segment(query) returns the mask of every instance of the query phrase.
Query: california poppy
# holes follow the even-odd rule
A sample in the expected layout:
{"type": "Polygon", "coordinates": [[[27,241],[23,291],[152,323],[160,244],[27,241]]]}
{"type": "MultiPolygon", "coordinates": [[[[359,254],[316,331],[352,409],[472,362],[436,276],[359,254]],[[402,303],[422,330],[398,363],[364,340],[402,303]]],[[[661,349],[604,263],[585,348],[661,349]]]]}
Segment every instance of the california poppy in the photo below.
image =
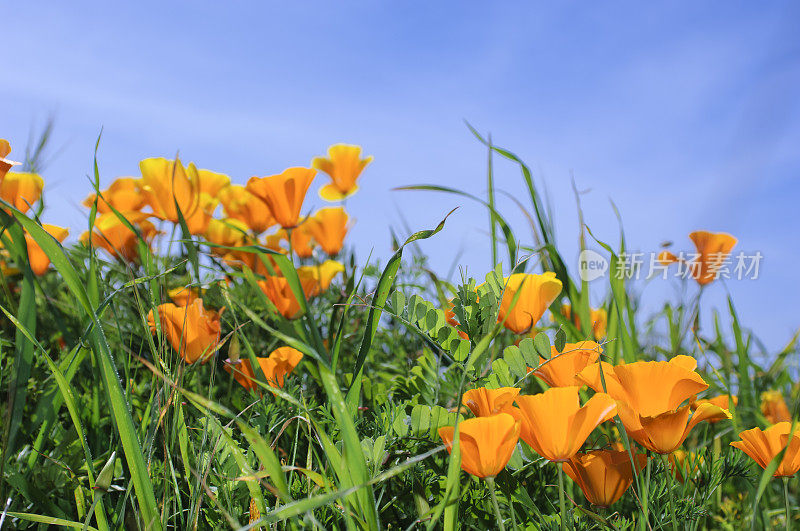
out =
{"type": "Polygon", "coordinates": [[[593,341],[583,341],[576,343],[566,343],[561,353],[558,352],[555,346],[551,346],[551,356],[549,360],[539,357],[540,365],[532,372],[551,387],[564,387],[581,385],[576,378],[577,374],[589,365],[596,362],[603,349],[593,341]]]}
{"type": "MultiPolygon", "coordinates": [[[[25,236],[29,262],[31,269],[35,275],[40,276],[45,274],[50,264],[50,260],[46,253],[41,248],[37,242],[27,233],[25,236]]],[[[69,233],[69,229],[53,225],[43,224],[42,227],[54,238],[61,243],[69,233]]]]}
{"type": "Polygon", "coordinates": [[[24,213],[28,211],[32,205],[40,199],[45,181],[35,173],[11,172],[5,174],[0,183],[0,198],[24,213]]]}
{"type": "Polygon", "coordinates": [[[17,162],[11,161],[6,158],[11,151],[10,143],[4,139],[0,139],[0,182],[6,174],[12,166],[20,164],[17,162]]]}
{"type": "Polygon", "coordinates": [[[227,176],[206,170],[200,170],[191,162],[188,167],[184,167],[180,160],[169,160],[162,158],[151,158],[140,161],[140,169],[142,173],[142,190],[145,200],[153,210],[154,216],[179,224],[177,205],[191,234],[202,234],[206,229],[214,209],[218,203],[216,196],[223,187],[231,182],[227,176]]]}
{"type": "MultiPolygon", "coordinates": [[[[275,350],[267,357],[261,357],[257,358],[260,367],[269,385],[273,387],[283,387],[285,376],[291,373],[304,356],[300,351],[291,347],[285,346],[275,350]]],[[[228,372],[233,374],[235,379],[247,390],[256,389],[255,374],[249,359],[244,359],[233,362],[225,362],[224,369],[228,372]]]]}
{"type": "Polygon", "coordinates": [[[800,428],[796,426],[790,441],[789,436],[792,429],[792,422],[779,422],[763,430],[755,428],[741,432],[738,436],[743,440],[731,442],[730,445],[740,449],[753,459],[765,470],[772,460],[786,447],[786,451],[773,477],[794,476],[800,469],[800,428]]]}
{"type": "Polygon", "coordinates": [[[612,397],[604,393],[597,393],[589,399],[583,407],[580,406],[579,386],[551,388],[542,393],[534,395],[518,396],[516,400],[522,421],[521,438],[542,457],[555,462],[565,461],[576,454],[594,429],[603,422],[612,418],[616,413],[617,407],[612,397]]]}
{"type": "Polygon", "coordinates": [[[261,234],[276,223],[267,204],[249,191],[244,186],[236,185],[232,185],[222,189],[218,196],[222,204],[226,217],[239,220],[246,224],[248,228],[256,234],[261,234]]]}
{"type": "MultiPolygon", "coordinates": [[[[633,473],[630,456],[626,450],[594,450],[587,453],[578,453],[562,464],[563,471],[574,481],[578,484],[587,500],[594,505],[601,507],[608,507],[619,500],[633,482],[633,473]]],[[[647,457],[642,454],[634,455],[637,471],[642,469],[646,465],[647,457]]]]}
{"type": "Polygon", "coordinates": [[[505,287],[499,311],[498,322],[504,322],[505,327],[518,334],[526,332],[539,320],[561,291],[562,285],[553,272],[547,272],[540,274],[525,274],[521,273],[513,274],[505,279],[505,287]],[[520,289],[521,291],[513,307],[511,305],[515,295],[520,289]]]}
{"type": "Polygon", "coordinates": [[[344,240],[348,230],[348,216],[343,207],[336,208],[324,208],[316,212],[312,218],[307,221],[308,226],[307,230],[312,235],[315,240],[329,256],[337,256],[343,247],[344,240]]]}
{"type": "Polygon", "coordinates": [[[297,167],[287,169],[280,174],[264,177],[251,177],[246,186],[247,190],[263,200],[268,206],[277,223],[286,228],[293,228],[298,225],[300,213],[307,191],[317,173],[314,169],[297,167]]]}
{"type": "MultiPolygon", "coordinates": [[[[723,394],[705,399],[693,400],[690,404],[692,410],[694,411],[703,404],[708,403],[726,410],[730,409],[731,398],[734,405],[738,405],[738,397],[734,395],[730,398],[728,394],[723,394]]],[[[724,419],[709,419],[708,422],[712,424],[716,423],[724,419]]]]}
{"type": "MultiPolygon", "coordinates": [[[[138,239],[136,233],[129,228],[113,212],[99,215],[95,220],[93,233],[90,237],[88,231],[83,233],[80,238],[83,243],[88,245],[90,239],[93,246],[106,250],[111,256],[119,258],[127,262],[136,262],[139,257],[138,239]]],[[[158,232],[154,225],[148,220],[149,214],[138,212],[127,212],[122,214],[131,224],[138,229],[145,242],[149,245],[153,238],[158,232]]]]}
{"type": "MultiPolygon", "coordinates": [[[[281,315],[289,319],[293,319],[298,317],[301,309],[300,304],[285,277],[267,275],[264,280],[258,281],[258,285],[267,297],[273,304],[281,315]]],[[[306,298],[312,296],[318,288],[318,283],[316,279],[312,278],[300,278],[301,284],[306,298]]]]}
{"type": "Polygon", "coordinates": [[[520,389],[512,387],[503,387],[495,389],[490,389],[482,387],[466,391],[462,397],[462,404],[470,409],[475,416],[488,416],[503,412],[507,412],[509,408],[513,407],[513,403],[520,391],[520,389]]]}
{"type": "Polygon", "coordinates": [[[300,258],[310,258],[313,254],[314,250],[316,246],[316,242],[310,229],[310,220],[306,219],[293,229],[287,231],[283,231],[286,236],[286,242],[290,241],[287,233],[291,233],[291,249],[294,254],[300,258]]]}
{"type": "Polygon", "coordinates": [[[695,371],[697,361],[689,356],[679,355],[668,361],[642,361],[613,367],[603,362],[590,365],[578,375],[578,380],[598,391],[604,390],[599,371],[601,366],[607,391],[617,402],[619,415],[627,431],[639,444],[656,453],[669,454],[681,445],[693,427],[703,421],[732,418],[728,411],[710,403],[700,404],[690,418],[690,405],[680,405],[709,387],[695,371]]]}
{"type": "MultiPolygon", "coordinates": [[[[132,177],[121,177],[114,180],[106,190],[101,191],[101,198],[97,202],[97,211],[100,213],[112,212],[111,206],[119,212],[137,211],[144,207],[146,203],[141,187],[141,181],[132,177]]],[[[91,194],[83,201],[83,205],[87,207],[92,207],[97,198],[97,194],[91,194]]]]}
{"type": "Polygon", "coordinates": [[[197,287],[190,287],[178,286],[178,287],[168,290],[167,295],[177,306],[186,306],[192,303],[197,299],[201,297],[204,291],[197,287]]]}
{"type": "MultiPolygon", "coordinates": [[[[606,309],[599,308],[601,309],[589,309],[589,316],[592,327],[593,336],[595,340],[600,340],[606,336],[607,323],[608,321],[606,309]]],[[[560,310],[562,315],[568,320],[570,320],[579,330],[581,327],[581,322],[577,312],[573,316],[571,309],[571,305],[567,304],[563,304],[560,310]]]]}
{"type": "MultiPolygon", "coordinates": [[[[461,467],[468,473],[481,478],[493,478],[504,469],[511,457],[518,441],[520,434],[520,423],[507,413],[502,413],[486,417],[478,417],[462,421],[458,424],[461,456],[461,467]]],[[[438,431],[449,453],[453,447],[454,426],[440,427],[438,431]]]]}
{"type": "MultiPolygon", "coordinates": [[[[208,242],[218,245],[228,247],[234,247],[246,244],[248,237],[247,233],[248,227],[244,222],[234,219],[224,219],[226,220],[211,219],[205,232],[204,236],[208,242]]],[[[213,253],[223,255],[227,253],[227,250],[213,247],[211,249],[213,253]]]]}
{"type": "Polygon", "coordinates": [[[339,262],[331,260],[327,260],[323,263],[318,265],[308,266],[304,266],[297,268],[297,272],[302,284],[311,288],[303,290],[307,291],[307,296],[316,296],[328,290],[334,278],[345,271],[344,265],[339,262]]]}
{"type": "Polygon", "coordinates": [[[792,420],[791,414],[781,392],[774,390],[770,390],[762,393],[761,398],[761,411],[769,423],[774,424],[792,420]]]}
{"type": "Polygon", "coordinates": [[[240,267],[243,262],[247,263],[247,259],[243,260],[242,255],[250,255],[251,258],[256,256],[251,253],[238,252],[231,248],[249,245],[254,242],[247,232],[248,227],[244,222],[234,219],[219,220],[211,218],[204,233],[205,240],[214,245],[210,248],[212,253],[223,258],[225,262],[234,267],[240,267]]]}
{"type": "Polygon", "coordinates": [[[356,181],[365,167],[373,160],[372,156],[361,159],[362,148],[360,146],[343,144],[336,144],[329,147],[328,152],[328,157],[315,157],[312,161],[312,167],[322,171],[329,175],[331,179],[331,183],[322,187],[319,193],[322,198],[329,201],[339,201],[356,192],[358,188],[356,181]]]}
{"type": "MultiPolygon", "coordinates": [[[[171,345],[187,363],[194,363],[198,361],[207,362],[214,353],[220,338],[220,316],[218,312],[205,309],[201,298],[197,298],[190,304],[186,306],[178,306],[172,303],[160,304],[158,308],[162,331],[171,345]]],[[[147,318],[151,333],[156,334],[156,327],[154,311],[150,310],[147,318]]]]}
{"type": "MultiPolygon", "coordinates": [[[[737,244],[737,239],[728,233],[714,233],[706,231],[694,231],[689,236],[694,243],[697,250],[696,256],[690,261],[683,261],[688,268],[689,276],[697,281],[701,286],[709,283],[716,279],[722,266],[733,248],[737,244]]],[[[666,264],[681,262],[681,259],[668,251],[662,251],[658,257],[659,262],[666,264]]]]}

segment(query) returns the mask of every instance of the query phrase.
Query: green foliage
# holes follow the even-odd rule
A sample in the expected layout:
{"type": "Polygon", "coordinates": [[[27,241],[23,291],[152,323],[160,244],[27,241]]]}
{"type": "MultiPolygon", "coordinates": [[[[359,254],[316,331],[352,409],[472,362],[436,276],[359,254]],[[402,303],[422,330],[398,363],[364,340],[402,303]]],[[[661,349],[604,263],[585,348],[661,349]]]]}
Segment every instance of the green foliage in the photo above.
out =
{"type": "MultiPolygon", "coordinates": [[[[139,263],[125,263],[79,244],[63,247],[34,220],[4,203],[0,216],[3,247],[20,274],[1,278],[0,383],[4,390],[2,481],[3,518],[10,528],[135,529],[307,528],[326,529],[482,529],[498,527],[498,518],[510,529],[554,529],[560,526],[556,468],[520,442],[505,469],[495,479],[500,517],[491,507],[486,483],[462,472],[460,439],[447,452],[438,433],[442,427],[458,427],[473,415],[461,405],[464,392],[477,387],[515,387],[528,394],[546,387],[535,371],[569,343],[591,339],[589,283],[577,281],[557,248],[552,214],[529,168],[516,155],[473,132],[488,147],[488,199],[434,185],[404,188],[449,193],[487,206],[494,266],[480,282],[465,276],[454,286],[432,273],[423,254],[409,250],[446,238],[445,222],[397,241],[395,253],[385,262],[358,263],[347,250],[338,257],[347,267],[344,275],[320,296],[306,297],[297,268],[319,262],[284,255],[255,244],[235,250],[255,255],[267,269],[285,277],[301,308],[298,319],[284,319],[259,287],[260,275],[251,268],[229,268],[212,252],[221,248],[190,234],[182,215],[168,244],[181,252],[151,251],[138,232],[139,263]],[[152,335],[148,319],[173,287],[204,287],[204,306],[221,311],[221,342],[208,364],[186,364],[171,346],[158,318],[152,335]],[[550,309],[554,320],[542,319],[531,332],[516,337],[497,321],[505,290],[505,271],[553,270],[565,288],[550,309]],[[495,155],[519,168],[530,200],[533,242],[519,242],[497,206],[495,155]],[[305,354],[282,388],[271,386],[257,359],[286,344],[305,354]],[[38,278],[27,265],[26,232],[45,251],[54,268],[38,278]],[[254,390],[244,389],[226,371],[225,358],[248,360],[254,368],[254,390]],[[581,324],[561,314],[561,303],[571,305],[581,324]],[[498,245],[506,245],[507,264],[500,263],[498,245]]],[[[781,486],[729,444],[743,428],[768,425],[760,406],[762,392],[776,390],[788,398],[797,416],[796,336],[779,353],[763,353],[756,338],[740,322],[732,300],[709,324],[698,321],[700,299],[665,304],[656,315],[644,316],[630,281],[609,276],[599,305],[609,316],[602,360],[612,363],[693,354],[710,389],[707,395],[737,395],[732,421],[695,428],[684,445],[698,465],[683,482],[673,481],[668,465],[656,458],[636,477],[629,492],[608,510],[591,506],[575,483],[568,480],[566,520],[576,529],[660,529],[673,527],[673,518],[686,529],[767,528],[785,524],[781,486]]],[[[585,446],[598,449],[620,440],[628,450],[632,444],[619,423],[603,425],[585,446]]],[[[613,271],[625,249],[624,234],[617,245],[595,240],[606,251],[613,271]]],[[[798,487],[793,479],[787,490],[792,511],[798,503],[798,487]]],[[[96,202],[88,215],[91,228],[96,217],[96,202]]],[[[99,170],[95,163],[94,186],[99,193],[99,170]]],[[[122,212],[113,213],[135,231],[122,212]]]]}

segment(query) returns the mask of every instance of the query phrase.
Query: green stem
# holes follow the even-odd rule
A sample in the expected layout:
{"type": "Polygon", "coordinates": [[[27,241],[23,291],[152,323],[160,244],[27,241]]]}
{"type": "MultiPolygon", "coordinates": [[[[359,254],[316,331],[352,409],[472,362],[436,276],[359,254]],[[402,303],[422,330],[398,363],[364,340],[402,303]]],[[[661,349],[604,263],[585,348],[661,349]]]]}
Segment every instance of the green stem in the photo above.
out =
{"type": "Polygon", "coordinates": [[[495,484],[494,477],[488,476],[485,478],[489,487],[493,508],[498,526],[500,531],[505,531],[503,520],[500,510],[495,491],[495,484]]]}
{"type": "MultiPolygon", "coordinates": [[[[673,489],[674,483],[674,478],[669,466],[668,458],[668,454],[662,454],[662,456],[668,481],[667,485],[669,496],[668,495],[670,513],[673,530],[677,531],[678,528],[674,504],[674,493],[673,489]]],[[[678,469],[678,464],[676,459],[676,472],[678,469]]],[[[688,463],[689,456],[687,455],[685,459],[688,463]]],[[[684,480],[688,482],[688,478],[684,480]]]]}
{"type": "MultiPolygon", "coordinates": [[[[494,269],[498,263],[497,258],[497,238],[496,227],[497,223],[495,215],[494,181],[493,172],[493,148],[490,134],[488,136],[487,187],[487,191],[490,222],[491,243],[492,263],[491,267],[494,269]]],[[[513,268],[514,264],[509,265],[513,268]]]]}
{"type": "Polygon", "coordinates": [[[566,531],[567,514],[566,507],[564,488],[563,473],[563,468],[560,462],[556,464],[558,471],[559,502],[561,515],[561,531],[566,531]]]}
{"type": "Polygon", "coordinates": [[[642,499],[642,507],[643,517],[642,524],[641,528],[645,530],[648,528],[649,516],[649,509],[648,505],[650,481],[651,461],[648,457],[645,475],[645,480],[644,487],[641,493],[642,499]]]}
{"type": "Polygon", "coordinates": [[[791,527],[791,513],[790,506],[788,485],[789,479],[788,477],[783,477],[784,489],[784,493],[785,509],[786,513],[785,516],[786,522],[785,529],[788,531],[791,527]]]}
{"type": "Polygon", "coordinates": [[[294,265],[294,260],[292,240],[292,233],[293,229],[292,228],[288,228],[284,230],[286,230],[287,236],[288,250],[288,254],[289,258],[293,265],[294,265]]]}

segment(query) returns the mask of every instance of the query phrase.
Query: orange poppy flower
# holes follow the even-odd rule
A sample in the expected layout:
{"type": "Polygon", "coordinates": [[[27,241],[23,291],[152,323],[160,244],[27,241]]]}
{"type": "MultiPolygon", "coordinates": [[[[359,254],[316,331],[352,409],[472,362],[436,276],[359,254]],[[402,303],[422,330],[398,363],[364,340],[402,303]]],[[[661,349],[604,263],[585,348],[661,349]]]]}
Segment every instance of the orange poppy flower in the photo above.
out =
{"type": "Polygon", "coordinates": [[[6,159],[11,151],[10,143],[4,139],[0,139],[0,182],[13,165],[18,165],[20,163],[6,159]]]}
{"type": "MultiPolygon", "coordinates": [[[[232,219],[220,220],[213,218],[209,220],[208,226],[204,234],[205,239],[212,244],[227,247],[237,247],[249,245],[254,242],[247,232],[248,228],[246,224],[240,220],[232,219]]],[[[241,267],[241,263],[249,263],[249,259],[254,258],[254,254],[213,246],[209,248],[213,254],[222,257],[225,262],[233,267],[241,267]]]]}
{"type": "MultiPolygon", "coordinates": [[[[681,445],[693,427],[703,421],[732,418],[728,411],[710,403],[700,404],[690,418],[690,405],[680,405],[709,387],[695,371],[697,361],[689,356],[679,355],[668,361],[642,361],[613,367],[605,363],[601,363],[607,391],[617,402],[619,415],[630,436],[647,449],[660,454],[669,454],[681,445]]],[[[603,390],[598,364],[591,364],[576,377],[597,391],[603,390]]]]}
{"type": "Polygon", "coordinates": [[[236,219],[243,222],[256,234],[261,234],[276,223],[267,204],[262,200],[247,190],[244,186],[236,185],[231,185],[221,190],[219,194],[219,198],[223,206],[225,214],[228,218],[236,219]]]}
{"type": "MultiPolygon", "coordinates": [[[[90,240],[92,246],[106,250],[113,257],[119,258],[127,262],[137,262],[139,257],[138,239],[135,233],[119,220],[114,213],[106,213],[95,218],[94,231],[90,238],[88,231],[83,233],[80,238],[83,243],[88,245],[90,240]]],[[[138,212],[128,212],[123,214],[126,219],[139,230],[146,243],[149,245],[155,235],[159,233],[155,227],[147,218],[149,214],[138,212]]]]}
{"type": "Polygon", "coordinates": [[[296,227],[288,231],[282,231],[284,234],[284,240],[289,241],[287,234],[291,232],[291,248],[293,253],[300,258],[312,258],[316,243],[310,230],[310,220],[307,218],[296,227]]]}
{"type": "MultiPolygon", "coordinates": [[[[205,239],[209,242],[218,245],[229,247],[235,247],[247,244],[248,237],[247,233],[248,227],[244,222],[234,219],[219,220],[217,219],[211,219],[204,234],[205,239]]],[[[211,247],[213,253],[221,255],[227,254],[228,250],[211,247]]]]}
{"type": "Polygon", "coordinates": [[[779,422],[762,431],[759,427],[741,432],[738,436],[743,440],[731,442],[730,445],[740,449],[757,462],[765,470],[774,457],[786,447],[786,451],[773,477],[794,476],[800,469],[800,430],[796,427],[790,441],[789,437],[792,426],[792,422],[779,422]]]}
{"type": "Polygon", "coordinates": [[[299,225],[290,231],[285,229],[281,229],[271,234],[267,235],[264,242],[264,246],[270,249],[286,254],[288,253],[288,245],[285,247],[281,245],[284,242],[289,242],[289,237],[288,232],[291,232],[291,248],[293,253],[300,258],[309,258],[313,256],[313,252],[315,247],[315,243],[310,233],[307,229],[308,224],[307,220],[302,220],[299,225]]]}
{"type": "Polygon", "coordinates": [[[292,228],[298,225],[300,213],[307,191],[316,174],[316,170],[299,167],[287,168],[282,174],[263,177],[251,177],[246,186],[247,190],[261,199],[266,203],[278,224],[285,228],[292,228]]]}
{"type": "MultiPolygon", "coordinates": [[[[102,213],[112,212],[111,207],[121,212],[137,211],[145,206],[145,199],[141,189],[141,181],[132,177],[121,177],[114,180],[106,190],[101,191],[101,195],[102,199],[97,202],[97,212],[102,213]]],[[[83,201],[83,205],[89,208],[93,206],[97,196],[96,194],[91,194],[83,201]]]]}
{"type": "Polygon", "coordinates": [[[312,167],[324,172],[330,176],[332,182],[322,187],[319,193],[322,198],[328,201],[339,201],[355,193],[358,189],[356,182],[364,168],[373,160],[372,156],[361,159],[361,147],[355,145],[337,144],[329,147],[328,152],[328,157],[315,157],[312,161],[312,167]]]}
{"type": "Polygon", "coordinates": [[[526,332],[539,320],[561,291],[562,285],[553,272],[546,272],[541,274],[513,274],[505,279],[505,288],[499,310],[498,322],[504,321],[504,326],[510,330],[518,334],[526,332]],[[522,290],[512,309],[511,304],[518,290],[522,290]]]}
{"type": "Polygon", "coordinates": [[[774,424],[792,420],[791,414],[781,392],[780,391],[770,390],[762,393],[761,398],[761,411],[769,423],[774,424]]]}
{"type": "Polygon", "coordinates": [[[324,208],[316,212],[312,218],[307,221],[308,226],[307,230],[326,253],[330,256],[337,256],[343,247],[345,237],[348,230],[348,216],[343,207],[335,208],[324,208]]]}
{"type": "MultiPolygon", "coordinates": [[[[270,386],[279,388],[283,388],[285,376],[291,373],[303,358],[303,354],[299,350],[285,346],[275,350],[267,357],[261,357],[257,358],[260,367],[270,386]]],[[[245,359],[234,362],[227,361],[223,366],[226,371],[233,374],[235,379],[247,390],[252,390],[258,387],[253,369],[249,359],[245,359]]]]}
{"type": "MultiPolygon", "coordinates": [[[[710,398],[695,400],[690,403],[690,408],[694,411],[703,404],[708,403],[729,411],[731,401],[729,395],[725,394],[721,394],[710,398]]],[[[732,396],[732,401],[734,405],[738,405],[738,396],[732,396]]],[[[713,424],[718,422],[723,419],[709,419],[709,423],[713,424]]]]}
{"type": "MultiPolygon", "coordinates": [[[[578,484],[587,500],[594,505],[601,507],[608,507],[619,500],[633,482],[633,473],[630,456],[627,451],[601,450],[594,450],[587,453],[578,453],[562,464],[563,471],[574,481],[578,484]]],[[[647,457],[642,454],[635,454],[634,458],[638,472],[646,465],[647,457]]]]}
{"type": "Polygon", "coordinates": [[[32,173],[13,172],[6,173],[0,182],[0,198],[12,205],[23,213],[27,212],[40,198],[43,190],[44,182],[42,178],[38,175],[32,173]]]}
{"type": "MultiPolygon", "coordinates": [[[[265,279],[258,281],[258,285],[267,297],[273,304],[281,315],[289,319],[294,319],[300,316],[300,304],[293,292],[288,282],[284,277],[272,276],[267,275],[265,279]]],[[[318,288],[318,282],[313,278],[300,278],[301,284],[304,294],[307,298],[312,296],[318,288]]]]}
{"type": "Polygon", "coordinates": [[[142,192],[145,200],[152,208],[155,216],[179,224],[176,202],[191,234],[202,234],[206,229],[212,214],[218,203],[216,197],[220,190],[229,184],[230,180],[227,176],[198,168],[192,162],[185,169],[180,160],[169,160],[162,158],[151,158],[140,161],[140,169],[142,173],[142,192]]]}
{"type": "MultiPolygon", "coordinates": [[[[590,309],[590,318],[592,325],[593,336],[596,340],[600,340],[606,336],[608,318],[606,310],[601,308],[602,309],[590,309]]],[[[580,319],[577,313],[573,316],[571,310],[571,304],[563,304],[561,307],[561,313],[566,319],[571,321],[575,326],[576,328],[581,329],[581,324],[580,319]]]]}
{"type": "Polygon", "coordinates": [[[482,387],[466,391],[462,397],[462,404],[470,409],[475,416],[482,417],[504,412],[513,407],[513,402],[520,393],[520,389],[512,387],[503,387],[496,389],[490,389],[482,387]]]}
{"type": "MultiPolygon", "coordinates": [[[[493,416],[472,418],[459,423],[459,438],[461,454],[461,467],[468,473],[481,478],[494,477],[505,468],[513,453],[520,435],[520,423],[507,413],[501,413],[493,416]]],[[[449,453],[453,445],[454,427],[449,426],[440,428],[438,432],[444,443],[449,453]]]]}
{"type": "Polygon", "coordinates": [[[516,400],[522,422],[521,438],[541,456],[551,461],[558,462],[566,461],[577,453],[593,430],[601,423],[612,418],[616,413],[617,407],[613,398],[605,393],[597,393],[589,399],[583,407],[580,406],[579,386],[551,388],[544,392],[536,395],[518,396],[516,400]]]}
{"type": "Polygon", "coordinates": [[[197,287],[186,287],[180,286],[175,288],[168,290],[167,294],[177,306],[186,306],[192,304],[196,299],[200,298],[205,291],[197,287]]]}
{"type": "Polygon", "coordinates": [[[326,260],[323,264],[311,266],[305,266],[297,268],[297,272],[301,281],[304,285],[312,286],[307,291],[307,296],[311,297],[316,296],[328,290],[334,278],[345,271],[344,264],[331,260],[326,260]]]}
{"type": "MultiPolygon", "coordinates": [[[[171,345],[187,363],[194,363],[198,361],[207,362],[214,354],[220,338],[220,316],[218,312],[204,308],[202,299],[197,298],[187,306],[177,306],[171,303],[162,304],[157,307],[160,318],[162,331],[171,345]]],[[[154,310],[150,310],[147,319],[152,334],[156,333],[154,310]]]]}
{"type": "MultiPolygon", "coordinates": [[[[713,233],[706,231],[694,231],[689,236],[694,243],[698,253],[691,261],[685,262],[689,270],[689,275],[701,285],[705,285],[716,279],[720,268],[725,262],[732,249],[736,244],[738,240],[730,234],[724,233],[713,233]]],[[[662,251],[657,258],[662,264],[679,263],[681,259],[668,251],[662,251]]]]}
{"type": "MultiPolygon", "coordinates": [[[[35,275],[40,276],[45,274],[50,264],[50,259],[37,243],[30,235],[26,234],[25,236],[30,266],[35,275]]],[[[64,240],[69,233],[69,229],[53,225],[43,224],[42,227],[54,238],[60,242],[64,240]]]]}
{"type": "Polygon", "coordinates": [[[602,351],[601,347],[593,341],[584,341],[576,343],[566,343],[561,353],[558,352],[555,346],[551,346],[551,357],[548,361],[540,356],[539,360],[540,366],[532,372],[551,387],[564,387],[581,385],[576,378],[577,374],[591,364],[597,361],[602,351]]]}

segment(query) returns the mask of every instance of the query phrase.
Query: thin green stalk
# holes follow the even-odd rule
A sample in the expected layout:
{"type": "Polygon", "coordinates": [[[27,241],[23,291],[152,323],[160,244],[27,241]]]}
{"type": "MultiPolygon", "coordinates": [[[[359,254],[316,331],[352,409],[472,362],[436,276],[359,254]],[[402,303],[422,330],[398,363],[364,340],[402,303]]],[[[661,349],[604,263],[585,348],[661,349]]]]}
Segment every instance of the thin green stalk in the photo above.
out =
{"type": "Polygon", "coordinates": [[[292,234],[293,228],[287,228],[286,231],[287,235],[288,251],[288,256],[294,266],[294,256],[293,251],[294,251],[292,243],[292,234]]]}
{"type": "Polygon", "coordinates": [[[560,463],[556,463],[558,474],[559,501],[561,516],[561,531],[566,531],[567,528],[566,523],[567,519],[567,515],[565,497],[564,489],[563,472],[563,468],[560,463]]]}
{"type": "MultiPolygon", "coordinates": [[[[677,531],[678,528],[674,504],[674,494],[673,490],[674,482],[674,478],[669,466],[668,458],[668,454],[662,454],[665,470],[668,480],[667,486],[669,495],[668,497],[671,521],[673,530],[677,531]]],[[[676,470],[678,470],[678,464],[676,459],[676,470]]],[[[687,455],[686,459],[688,460],[689,456],[687,455]]]]}
{"type": "Polygon", "coordinates": [[[641,528],[646,530],[648,528],[649,516],[649,509],[648,505],[650,481],[651,463],[652,459],[648,459],[646,468],[644,489],[642,491],[642,508],[643,518],[641,528]]]}
{"type": "Polygon", "coordinates": [[[490,268],[494,268],[497,264],[497,236],[496,225],[494,187],[493,164],[493,147],[491,141],[491,136],[489,134],[487,144],[488,151],[487,170],[487,189],[490,223],[491,249],[492,263],[490,268]]]}
{"type": "Polygon", "coordinates": [[[489,488],[493,507],[496,519],[497,524],[500,531],[505,531],[505,527],[503,523],[503,519],[500,510],[495,491],[495,484],[494,477],[488,476],[485,478],[489,488]]]}
{"type": "Polygon", "coordinates": [[[789,479],[788,477],[783,477],[784,492],[785,510],[785,528],[787,531],[791,529],[791,513],[789,495],[788,485],[789,479]]]}

